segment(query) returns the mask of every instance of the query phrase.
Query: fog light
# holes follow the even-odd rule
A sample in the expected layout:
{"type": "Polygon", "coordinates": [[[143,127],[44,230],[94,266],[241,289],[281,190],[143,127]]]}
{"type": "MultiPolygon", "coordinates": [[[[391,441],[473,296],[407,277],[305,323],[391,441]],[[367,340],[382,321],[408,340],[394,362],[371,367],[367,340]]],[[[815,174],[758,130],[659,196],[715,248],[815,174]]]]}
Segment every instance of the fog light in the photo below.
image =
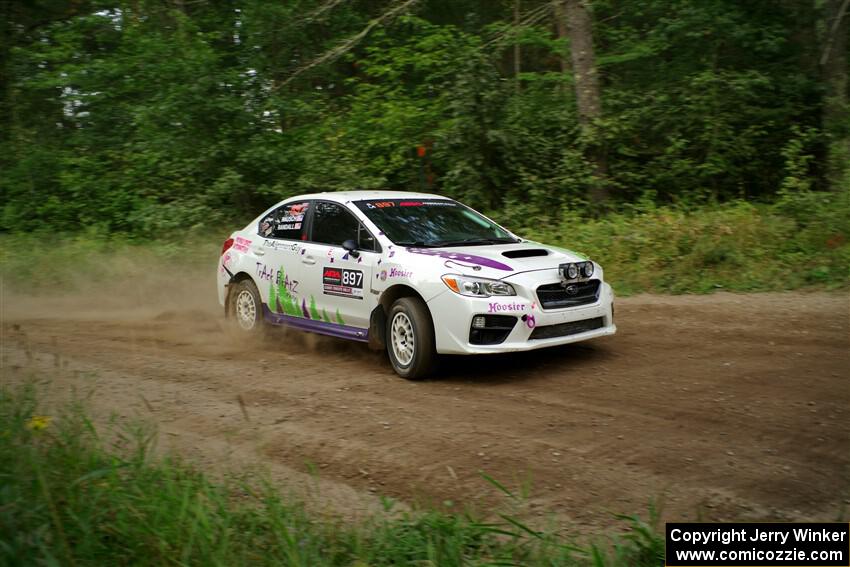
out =
{"type": "Polygon", "coordinates": [[[472,323],[472,327],[477,329],[481,329],[486,327],[486,321],[484,316],[475,316],[473,319],[472,323]]]}

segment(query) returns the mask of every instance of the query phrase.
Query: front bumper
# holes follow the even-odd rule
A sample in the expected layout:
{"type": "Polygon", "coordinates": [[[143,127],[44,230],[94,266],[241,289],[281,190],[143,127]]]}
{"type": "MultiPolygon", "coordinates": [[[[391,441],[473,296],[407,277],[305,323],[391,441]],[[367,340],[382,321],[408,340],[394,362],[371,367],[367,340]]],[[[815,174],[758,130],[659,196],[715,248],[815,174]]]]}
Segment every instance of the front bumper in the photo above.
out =
{"type": "Polygon", "coordinates": [[[580,306],[561,309],[545,310],[540,307],[535,291],[538,286],[553,281],[526,273],[521,279],[510,279],[517,292],[517,296],[504,297],[476,298],[462,296],[447,290],[427,302],[434,322],[437,353],[446,354],[477,354],[510,352],[532,350],[582,341],[616,333],[616,327],[613,320],[613,289],[602,281],[596,301],[580,306]],[[518,321],[502,343],[489,345],[470,344],[470,332],[473,316],[494,314],[515,316],[518,321]],[[554,325],[585,320],[602,318],[601,327],[591,330],[552,338],[530,339],[534,329],[554,325]]]}

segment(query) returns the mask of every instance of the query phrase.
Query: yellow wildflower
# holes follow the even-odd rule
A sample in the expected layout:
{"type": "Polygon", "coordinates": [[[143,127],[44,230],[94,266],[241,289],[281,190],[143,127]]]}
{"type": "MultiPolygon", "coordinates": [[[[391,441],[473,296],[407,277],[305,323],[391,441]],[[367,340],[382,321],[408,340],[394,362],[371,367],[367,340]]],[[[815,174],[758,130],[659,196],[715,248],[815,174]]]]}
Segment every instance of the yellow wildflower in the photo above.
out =
{"type": "Polygon", "coordinates": [[[32,416],[26,425],[27,428],[34,431],[40,431],[46,429],[50,424],[52,420],[51,416],[38,416],[32,416]]]}

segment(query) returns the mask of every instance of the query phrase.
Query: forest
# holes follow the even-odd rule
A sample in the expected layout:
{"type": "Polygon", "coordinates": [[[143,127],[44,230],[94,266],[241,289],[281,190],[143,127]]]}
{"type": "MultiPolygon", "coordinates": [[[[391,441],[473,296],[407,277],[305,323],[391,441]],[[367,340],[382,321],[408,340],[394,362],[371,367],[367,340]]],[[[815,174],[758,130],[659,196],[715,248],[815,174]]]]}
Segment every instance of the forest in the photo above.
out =
{"type": "Polygon", "coordinates": [[[377,188],[432,191],[459,199],[514,227],[537,231],[662,209],[699,222],[701,212],[734,209],[749,219],[785,228],[767,233],[766,240],[787,240],[824,221],[805,246],[831,251],[833,258],[812,268],[845,278],[848,264],[850,129],[848,106],[848,2],[844,0],[360,0],[213,1],[209,0],[8,0],[3,3],[0,126],[1,233],[93,233],[145,239],[215,229],[249,220],[265,207],[287,196],[314,191],[377,188]]]}

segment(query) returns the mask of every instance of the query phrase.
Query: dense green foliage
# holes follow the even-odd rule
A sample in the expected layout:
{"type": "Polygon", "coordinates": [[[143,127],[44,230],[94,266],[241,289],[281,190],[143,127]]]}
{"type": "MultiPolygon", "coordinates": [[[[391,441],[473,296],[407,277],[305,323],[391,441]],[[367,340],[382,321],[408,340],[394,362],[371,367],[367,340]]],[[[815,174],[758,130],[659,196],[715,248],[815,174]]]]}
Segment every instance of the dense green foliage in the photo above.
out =
{"type": "Polygon", "coordinates": [[[58,416],[41,415],[33,387],[15,388],[3,384],[0,389],[0,565],[203,565],[379,566],[386,565],[657,565],[661,560],[664,542],[651,528],[636,518],[627,518],[631,531],[602,545],[575,546],[554,535],[536,531],[507,514],[496,523],[480,521],[469,515],[449,515],[434,511],[404,513],[392,511],[392,502],[386,501],[387,514],[357,525],[317,518],[257,480],[232,478],[215,483],[188,465],[170,459],[156,460],[150,451],[154,436],[148,427],[116,422],[111,430],[99,432],[78,405],[66,406],[58,416]]]}
{"type": "Polygon", "coordinates": [[[634,202],[687,205],[743,199],[771,201],[781,189],[796,193],[827,190],[826,161],[830,141],[847,136],[848,123],[822,124],[826,91],[818,62],[828,30],[824,1],[648,0],[596,0],[592,1],[597,63],[601,79],[603,113],[593,141],[579,131],[567,37],[560,38],[550,0],[521,0],[519,26],[512,21],[513,2],[490,0],[421,0],[377,23],[377,19],[402,2],[387,0],[187,1],[171,0],[41,0],[4,2],[0,118],[0,231],[46,228],[71,232],[90,227],[140,236],[246,218],[284,196],[307,191],[352,188],[431,189],[519,220],[584,209],[589,186],[605,182],[613,198],[607,207],[619,211],[634,202]],[[608,174],[600,180],[584,152],[591,142],[604,148],[608,174]],[[340,45],[340,55],[311,67],[310,62],[340,45]],[[520,44],[519,75],[514,74],[513,45],[520,44]],[[369,33],[345,44],[372,22],[369,33]]]}
{"type": "MultiPolygon", "coordinates": [[[[850,244],[843,235],[850,234],[850,192],[837,193],[825,192],[781,197],[774,205],[754,205],[739,201],[687,210],[675,207],[658,207],[650,201],[642,201],[625,211],[590,220],[570,212],[521,219],[506,212],[495,217],[528,238],[577,250],[601,263],[618,296],[642,292],[672,293],[726,291],[777,291],[804,287],[845,288],[850,280],[850,244]]],[[[129,284],[136,288],[140,281],[165,284],[172,273],[202,281],[209,280],[220,242],[227,234],[226,228],[211,239],[209,229],[174,239],[140,243],[126,237],[107,237],[97,233],[85,233],[58,238],[24,234],[0,236],[0,270],[10,291],[52,296],[58,288],[70,292],[95,288],[119,292],[129,284]]]]}

